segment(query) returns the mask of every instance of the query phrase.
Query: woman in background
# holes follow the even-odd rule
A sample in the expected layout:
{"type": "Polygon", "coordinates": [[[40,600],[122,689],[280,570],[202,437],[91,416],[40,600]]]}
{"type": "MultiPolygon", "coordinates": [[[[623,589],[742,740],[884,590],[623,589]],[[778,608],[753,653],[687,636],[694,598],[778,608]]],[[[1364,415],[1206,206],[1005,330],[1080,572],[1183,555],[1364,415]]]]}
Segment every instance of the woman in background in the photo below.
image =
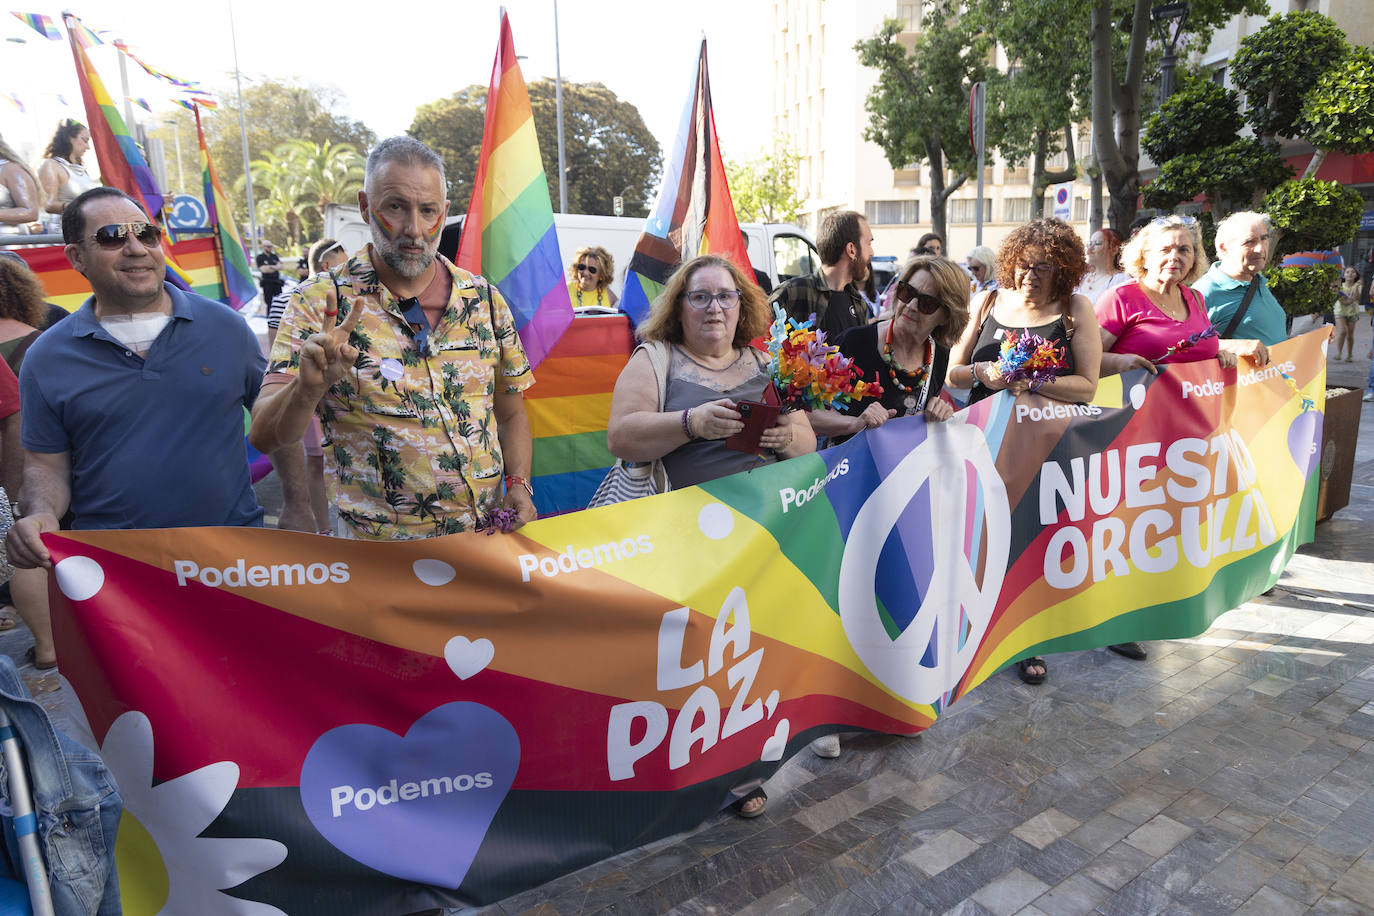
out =
{"type": "Polygon", "coordinates": [[[40,220],[43,197],[38,177],[27,163],[0,137],[0,235],[28,235],[40,220]]]}
{"type": "Polygon", "coordinates": [[[596,307],[611,310],[615,308],[618,298],[609,288],[613,278],[614,262],[608,250],[601,246],[587,246],[578,249],[570,267],[571,278],[568,284],[569,295],[574,309],[596,307]]]}
{"type": "Polygon", "coordinates": [[[1105,227],[1092,234],[1086,247],[1089,270],[1075,291],[1095,305],[1098,298],[1105,291],[1128,281],[1131,277],[1122,270],[1120,254],[1123,246],[1123,240],[1114,230],[1105,227]]]}
{"type": "Polygon", "coordinates": [[[46,203],[45,208],[44,228],[48,233],[61,234],[61,214],[66,205],[80,194],[98,185],[82,164],[82,158],[91,146],[89,130],[81,123],[71,119],[65,119],[58,128],[44,153],[45,158],[40,166],[38,174],[46,203]]]}

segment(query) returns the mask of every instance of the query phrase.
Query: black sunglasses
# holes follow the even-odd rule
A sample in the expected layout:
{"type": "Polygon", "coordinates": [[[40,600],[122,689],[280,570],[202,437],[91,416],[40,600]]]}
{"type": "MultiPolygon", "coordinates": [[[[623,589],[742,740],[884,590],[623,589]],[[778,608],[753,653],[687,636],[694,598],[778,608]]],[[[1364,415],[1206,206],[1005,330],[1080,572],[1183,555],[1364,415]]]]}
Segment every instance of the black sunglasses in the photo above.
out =
{"type": "Polygon", "coordinates": [[[127,237],[132,234],[144,247],[153,247],[159,245],[162,234],[161,228],[155,224],[144,222],[135,222],[100,226],[90,238],[102,248],[113,250],[124,247],[127,237]]]}
{"type": "Polygon", "coordinates": [[[584,271],[592,275],[596,275],[598,273],[598,269],[595,265],[578,263],[574,266],[577,271],[584,271]]]}
{"type": "Polygon", "coordinates": [[[915,301],[918,310],[921,314],[930,315],[936,314],[943,305],[939,298],[917,290],[905,281],[899,281],[895,289],[895,298],[897,302],[904,303],[915,301]]]}

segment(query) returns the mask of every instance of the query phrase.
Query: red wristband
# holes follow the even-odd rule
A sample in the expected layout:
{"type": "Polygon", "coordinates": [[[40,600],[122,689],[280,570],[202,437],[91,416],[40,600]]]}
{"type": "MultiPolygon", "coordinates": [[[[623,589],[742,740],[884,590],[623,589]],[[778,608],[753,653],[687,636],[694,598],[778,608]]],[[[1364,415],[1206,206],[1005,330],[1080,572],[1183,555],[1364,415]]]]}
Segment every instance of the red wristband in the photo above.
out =
{"type": "Polygon", "coordinates": [[[535,494],[531,483],[525,478],[514,475],[507,475],[503,478],[508,491],[517,486],[523,488],[531,497],[535,494]]]}

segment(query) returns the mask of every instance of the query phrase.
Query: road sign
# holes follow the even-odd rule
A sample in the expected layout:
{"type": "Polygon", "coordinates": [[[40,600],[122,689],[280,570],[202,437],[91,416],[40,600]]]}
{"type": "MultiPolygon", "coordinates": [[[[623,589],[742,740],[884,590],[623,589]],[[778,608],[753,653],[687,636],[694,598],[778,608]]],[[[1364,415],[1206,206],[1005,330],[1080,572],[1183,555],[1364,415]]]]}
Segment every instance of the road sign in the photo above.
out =
{"type": "Polygon", "coordinates": [[[172,229],[198,229],[207,227],[208,214],[205,206],[200,199],[189,195],[176,195],[173,202],[168,222],[172,229]]]}

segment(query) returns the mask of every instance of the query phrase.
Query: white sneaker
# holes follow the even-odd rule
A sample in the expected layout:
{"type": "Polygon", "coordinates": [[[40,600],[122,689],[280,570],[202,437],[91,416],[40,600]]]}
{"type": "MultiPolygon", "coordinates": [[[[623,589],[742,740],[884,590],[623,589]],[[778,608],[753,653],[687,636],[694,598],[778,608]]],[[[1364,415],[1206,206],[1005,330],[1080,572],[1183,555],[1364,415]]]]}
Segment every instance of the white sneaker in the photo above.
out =
{"type": "Polygon", "coordinates": [[[815,755],[822,758],[830,759],[837,758],[841,751],[838,735],[832,734],[813,740],[810,744],[810,748],[815,755]]]}
{"type": "Polygon", "coordinates": [[[1362,401],[1367,402],[1374,402],[1374,390],[1369,390],[1363,395],[1362,401]]]}

